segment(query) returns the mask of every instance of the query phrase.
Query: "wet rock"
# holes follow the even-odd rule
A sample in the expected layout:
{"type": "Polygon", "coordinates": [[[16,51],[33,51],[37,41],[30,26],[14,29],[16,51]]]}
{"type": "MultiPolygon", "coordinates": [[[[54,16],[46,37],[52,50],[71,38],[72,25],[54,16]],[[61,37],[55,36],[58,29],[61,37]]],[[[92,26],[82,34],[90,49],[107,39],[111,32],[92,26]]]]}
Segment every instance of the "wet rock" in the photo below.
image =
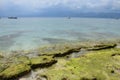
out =
{"type": "Polygon", "coordinates": [[[29,73],[31,69],[30,66],[29,66],[25,64],[17,64],[15,65],[16,64],[12,65],[6,69],[2,72],[0,74],[0,79],[3,80],[7,80],[16,79],[16,78],[24,75],[28,73],[28,71],[29,73]]]}
{"type": "Polygon", "coordinates": [[[64,62],[63,59],[61,62],[61,59],[58,59],[58,63],[53,66],[52,68],[48,68],[44,73],[40,73],[40,75],[46,75],[49,80],[108,80],[112,79],[115,80],[119,80],[119,78],[120,74],[118,70],[120,70],[120,66],[119,61],[120,63],[120,57],[116,56],[115,55],[115,59],[110,55],[120,53],[120,49],[113,48],[115,49],[109,49],[94,51],[90,51],[89,53],[85,54],[85,57],[81,57],[73,58],[68,61],[64,62]],[[62,62],[62,64],[59,63],[62,62]],[[107,65],[108,67],[105,66],[107,65]]]}
{"type": "Polygon", "coordinates": [[[3,55],[3,54],[4,53],[0,52],[0,59],[5,57],[3,55]]]}
{"type": "Polygon", "coordinates": [[[58,61],[53,58],[51,57],[53,56],[41,56],[39,57],[32,58],[30,59],[31,63],[31,66],[33,69],[38,67],[45,68],[43,67],[48,67],[56,63],[58,61]]]}
{"type": "Polygon", "coordinates": [[[4,56],[0,55],[0,58],[4,58],[4,56]]]}
{"type": "Polygon", "coordinates": [[[120,56],[120,53],[117,53],[110,55],[114,57],[115,56],[120,56]]]}
{"type": "Polygon", "coordinates": [[[55,56],[53,57],[62,56],[60,57],[67,55],[67,54],[71,54],[73,52],[79,52],[81,48],[81,46],[79,45],[73,45],[69,44],[71,45],[67,44],[63,44],[59,45],[55,45],[51,46],[46,47],[48,46],[41,48],[38,49],[39,56],[45,55],[46,56],[55,56]]]}
{"type": "Polygon", "coordinates": [[[9,65],[6,65],[2,63],[0,63],[0,72],[4,71],[7,67],[8,68],[9,65]]]}
{"type": "Polygon", "coordinates": [[[88,78],[84,77],[79,80],[99,80],[96,78],[88,78]]]}
{"type": "Polygon", "coordinates": [[[18,79],[21,80],[26,80],[26,78],[20,78],[22,79],[18,79]]]}
{"type": "Polygon", "coordinates": [[[87,50],[92,51],[105,49],[115,48],[117,45],[118,44],[114,44],[111,43],[107,44],[99,44],[92,46],[94,47],[87,48],[87,50]]]}
{"type": "Polygon", "coordinates": [[[45,75],[41,75],[35,80],[49,80],[47,76],[45,75]]]}
{"type": "Polygon", "coordinates": [[[26,56],[19,56],[21,57],[17,57],[16,60],[18,63],[23,63],[29,65],[31,64],[31,63],[28,57],[26,56]]]}
{"type": "Polygon", "coordinates": [[[115,73],[115,71],[113,70],[111,70],[111,73],[115,73]]]}
{"type": "Polygon", "coordinates": [[[79,52],[81,48],[73,48],[75,49],[70,49],[62,53],[53,54],[55,55],[52,57],[62,57],[73,53],[74,52],[79,52]]]}
{"type": "Polygon", "coordinates": [[[60,80],[69,80],[67,78],[63,78],[60,80]]]}
{"type": "Polygon", "coordinates": [[[0,72],[1,72],[9,67],[14,64],[15,65],[19,64],[23,64],[30,65],[30,61],[28,57],[24,56],[19,56],[21,57],[16,57],[2,58],[0,61],[0,72]]]}
{"type": "Polygon", "coordinates": [[[0,72],[4,71],[5,69],[9,67],[12,63],[11,61],[4,58],[3,57],[0,61],[0,72]]]}

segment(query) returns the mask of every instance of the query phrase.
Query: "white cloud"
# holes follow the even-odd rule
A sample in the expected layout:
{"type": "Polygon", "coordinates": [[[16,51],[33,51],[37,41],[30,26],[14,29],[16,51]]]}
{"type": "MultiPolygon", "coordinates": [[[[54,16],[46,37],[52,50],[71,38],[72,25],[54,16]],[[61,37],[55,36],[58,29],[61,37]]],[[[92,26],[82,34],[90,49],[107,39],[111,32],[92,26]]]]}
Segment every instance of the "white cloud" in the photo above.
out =
{"type": "Polygon", "coordinates": [[[120,0],[114,0],[112,5],[112,9],[115,10],[120,10],[120,0]]]}
{"type": "Polygon", "coordinates": [[[16,7],[18,7],[22,9],[27,10],[36,11],[41,9],[48,8],[56,6],[62,6],[67,7],[71,9],[77,9],[79,10],[84,9],[88,8],[87,9],[91,10],[95,11],[94,10],[98,11],[107,10],[106,8],[111,8],[113,10],[120,10],[120,0],[0,0],[0,9],[7,8],[9,9],[9,6],[12,5],[16,7]]]}

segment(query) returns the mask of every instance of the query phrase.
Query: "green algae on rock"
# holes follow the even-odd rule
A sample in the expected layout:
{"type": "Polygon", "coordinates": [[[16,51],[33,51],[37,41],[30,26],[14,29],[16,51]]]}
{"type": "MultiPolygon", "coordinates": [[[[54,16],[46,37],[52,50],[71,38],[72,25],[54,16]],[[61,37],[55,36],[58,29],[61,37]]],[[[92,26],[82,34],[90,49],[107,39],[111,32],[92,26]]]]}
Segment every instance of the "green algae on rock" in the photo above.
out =
{"type": "MultiPolygon", "coordinates": [[[[120,72],[120,55],[112,56],[111,55],[120,53],[120,49],[105,49],[107,50],[102,50],[91,52],[87,54],[85,54],[85,56],[77,58],[73,58],[69,61],[68,61],[64,64],[62,65],[61,63],[62,67],[57,68],[57,65],[51,69],[46,70],[46,72],[40,74],[40,76],[42,75],[46,76],[48,80],[119,80],[120,72]]],[[[58,62],[59,64],[59,59],[58,62]]]]}
{"type": "Polygon", "coordinates": [[[23,63],[29,65],[31,64],[30,59],[26,56],[19,56],[21,57],[16,57],[15,59],[17,63],[23,63]]]}
{"type": "Polygon", "coordinates": [[[3,58],[1,59],[0,60],[0,72],[1,72],[6,69],[12,64],[14,63],[12,61],[8,59],[3,58]]]}
{"type": "MultiPolygon", "coordinates": [[[[40,68],[48,67],[45,69],[49,69],[44,73],[40,74],[40,77],[45,78],[49,80],[106,80],[117,80],[120,73],[120,64],[119,66],[120,60],[120,49],[116,49],[116,44],[112,43],[104,43],[100,44],[99,43],[95,44],[87,45],[75,44],[69,45],[64,44],[57,46],[47,47],[41,48],[35,51],[40,56],[32,57],[27,57],[31,51],[27,52],[27,54],[23,55],[24,53],[23,51],[21,55],[17,54],[13,55],[5,59],[7,64],[7,66],[4,65],[3,62],[0,61],[0,77],[2,80],[6,79],[8,80],[12,78],[16,78],[22,75],[23,75],[31,70],[31,69],[40,68]],[[90,53],[89,53],[77,58],[74,58],[67,60],[64,58],[61,59],[57,57],[63,57],[67,55],[71,54],[75,52],[79,52],[81,49],[81,48],[89,51],[90,49],[90,53]],[[26,69],[28,69],[29,67],[29,70],[26,69]],[[59,68],[58,66],[59,64],[59,68]],[[56,63],[58,64],[55,64],[56,63]],[[54,64],[56,65],[53,65],[54,64]],[[26,68],[25,67],[26,65],[26,68]],[[10,73],[7,73],[8,72],[10,73]]],[[[34,54],[34,51],[32,51],[32,54],[34,54]]],[[[1,60],[3,59],[4,61],[4,58],[1,58],[1,60]]]]}
{"type": "Polygon", "coordinates": [[[14,79],[27,73],[30,72],[31,69],[30,66],[29,66],[25,64],[15,64],[17,65],[12,65],[6,69],[2,72],[0,74],[0,78],[1,80],[5,80],[14,79]]]}
{"type": "Polygon", "coordinates": [[[53,58],[54,57],[62,57],[73,53],[74,52],[79,52],[81,48],[74,48],[72,49],[66,50],[66,51],[62,53],[58,53],[54,54],[53,58]]]}
{"type": "Polygon", "coordinates": [[[31,67],[33,68],[42,67],[40,68],[47,67],[48,67],[57,62],[58,61],[53,58],[51,57],[53,56],[38,56],[40,57],[35,57],[30,59],[31,63],[31,67]]]}
{"type": "Polygon", "coordinates": [[[31,71],[31,68],[34,68],[32,69],[40,67],[41,68],[48,67],[57,62],[58,61],[53,58],[51,57],[53,56],[42,56],[36,57],[29,59],[28,57],[24,56],[18,56],[20,57],[13,58],[15,62],[12,63],[8,65],[9,66],[5,68],[4,66],[3,68],[5,69],[2,69],[2,65],[1,63],[0,66],[1,70],[0,68],[1,71],[0,76],[0,80],[4,80],[15,79],[22,76],[31,71]]]}
{"type": "Polygon", "coordinates": [[[68,55],[75,52],[79,52],[82,48],[83,49],[90,51],[93,51],[105,49],[115,48],[117,45],[116,43],[112,42],[93,42],[89,43],[72,43],[60,44],[48,46],[40,48],[37,50],[39,55],[42,56],[40,55],[44,55],[51,56],[51,55],[55,57],[60,57],[68,55]]]}
{"type": "Polygon", "coordinates": [[[68,55],[74,52],[79,52],[81,48],[81,46],[74,45],[62,44],[61,45],[57,45],[53,46],[40,48],[38,49],[39,55],[44,55],[56,57],[60,57],[68,55]]]}
{"type": "Polygon", "coordinates": [[[98,44],[91,46],[93,47],[88,47],[87,50],[91,50],[91,51],[95,50],[99,50],[106,49],[114,48],[118,45],[114,43],[101,43],[103,44],[98,44]]]}
{"type": "Polygon", "coordinates": [[[21,57],[14,57],[2,58],[0,61],[0,72],[1,72],[6,69],[10,66],[14,64],[14,65],[22,63],[21,64],[23,63],[27,65],[30,65],[30,61],[28,57],[24,56],[19,56],[21,57]]]}
{"type": "Polygon", "coordinates": [[[0,58],[4,58],[3,54],[4,53],[0,52],[0,58]]]}
{"type": "Polygon", "coordinates": [[[4,71],[8,66],[4,65],[6,64],[0,63],[0,72],[4,71]]]}

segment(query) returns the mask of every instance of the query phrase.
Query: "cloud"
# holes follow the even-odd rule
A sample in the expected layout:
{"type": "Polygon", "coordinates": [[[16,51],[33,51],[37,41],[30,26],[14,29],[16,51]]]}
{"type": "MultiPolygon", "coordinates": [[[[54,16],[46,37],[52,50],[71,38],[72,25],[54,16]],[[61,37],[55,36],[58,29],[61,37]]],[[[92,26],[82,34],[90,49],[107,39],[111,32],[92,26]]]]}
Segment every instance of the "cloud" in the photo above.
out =
{"type": "Polygon", "coordinates": [[[50,10],[54,7],[56,8],[55,11],[59,11],[59,10],[61,7],[61,5],[63,9],[67,9],[72,11],[85,12],[120,12],[120,0],[0,0],[0,12],[3,13],[12,13],[10,14],[14,13],[13,14],[17,13],[16,14],[21,12],[21,14],[32,13],[38,13],[40,14],[47,11],[44,10],[50,10]]]}
{"type": "Polygon", "coordinates": [[[115,0],[114,2],[113,0],[112,9],[115,10],[113,9],[117,10],[120,10],[120,0],[115,0]]]}

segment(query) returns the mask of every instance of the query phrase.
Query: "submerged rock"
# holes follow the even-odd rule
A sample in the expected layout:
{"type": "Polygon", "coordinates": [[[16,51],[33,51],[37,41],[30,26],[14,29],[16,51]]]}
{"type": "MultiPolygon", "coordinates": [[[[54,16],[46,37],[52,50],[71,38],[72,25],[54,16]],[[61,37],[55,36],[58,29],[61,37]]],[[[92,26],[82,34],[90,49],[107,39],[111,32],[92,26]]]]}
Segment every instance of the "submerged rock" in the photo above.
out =
{"type": "Polygon", "coordinates": [[[53,58],[54,57],[62,57],[73,53],[74,52],[79,52],[81,48],[74,48],[72,49],[66,50],[66,51],[62,53],[58,53],[54,54],[53,58]]]}
{"type": "Polygon", "coordinates": [[[95,50],[99,50],[106,49],[115,48],[117,45],[118,44],[108,43],[109,44],[105,43],[103,44],[99,44],[91,46],[93,47],[88,47],[87,50],[94,51],[95,50]]]}
{"type": "Polygon", "coordinates": [[[40,67],[43,68],[44,67],[48,67],[52,65],[58,61],[53,58],[51,57],[53,56],[41,56],[39,57],[32,58],[30,59],[31,63],[31,67],[34,68],[40,67]]]}
{"type": "Polygon", "coordinates": [[[30,72],[31,69],[30,66],[29,66],[25,64],[14,64],[16,65],[12,65],[6,69],[2,72],[0,74],[0,80],[7,80],[14,79],[23,75],[29,72],[30,72]]]}
{"type": "Polygon", "coordinates": [[[49,56],[58,57],[62,57],[70,54],[74,52],[79,52],[81,50],[81,46],[77,46],[73,45],[75,46],[71,45],[56,45],[58,46],[54,46],[41,48],[38,50],[40,56],[44,55],[49,56]]]}

